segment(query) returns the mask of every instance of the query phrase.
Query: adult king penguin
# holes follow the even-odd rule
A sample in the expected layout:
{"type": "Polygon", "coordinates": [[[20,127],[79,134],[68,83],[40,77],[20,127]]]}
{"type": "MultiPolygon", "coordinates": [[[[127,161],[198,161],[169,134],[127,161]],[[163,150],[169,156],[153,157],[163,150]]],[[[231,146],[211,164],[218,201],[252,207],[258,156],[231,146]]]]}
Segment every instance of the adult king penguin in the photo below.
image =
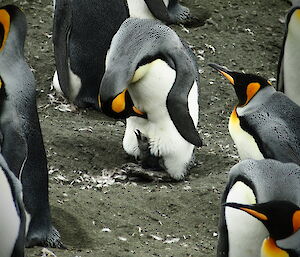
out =
{"type": "Polygon", "coordinates": [[[117,31],[124,20],[129,17],[137,17],[142,18],[159,19],[167,23],[181,22],[189,17],[189,12],[188,8],[181,6],[177,0],[100,0],[58,0],[54,2],[55,9],[54,16],[53,41],[57,72],[55,72],[53,79],[53,84],[57,91],[63,92],[64,96],[76,105],[80,107],[88,107],[99,108],[97,100],[100,85],[105,69],[105,60],[112,38],[117,31]]]}
{"type": "Polygon", "coordinates": [[[26,230],[26,216],[24,208],[22,192],[22,186],[20,182],[10,170],[8,167],[6,162],[0,153],[0,210],[1,208],[0,217],[0,257],[24,257],[24,251],[26,230]]]}
{"type": "Polygon", "coordinates": [[[235,106],[229,121],[229,131],[231,136],[237,147],[241,160],[250,158],[259,160],[265,158],[275,159],[284,162],[293,162],[300,165],[300,107],[282,93],[275,90],[267,80],[257,75],[247,74],[231,71],[224,67],[214,64],[209,65],[214,68],[227,78],[233,86],[239,101],[237,106],[235,106]]]}
{"type": "Polygon", "coordinates": [[[300,257],[300,251],[300,167],[293,163],[282,163],[275,160],[267,159],[265,160],[245,160],[234,166],[229,173],[229,179],[222,197],[221,204],[222,202],[219,224],[219,235],[217,253],[217,257],[234,257],[238,256],[249,257],[300,257]]]}
{"type": "Polygon", "coordinates": [[[123,141],[123,147],[128,154],[138,158],[142,158],[142,164],[149,163],[148,158],[157,157],[159,168],[164,168],[175,179],[182,179],[191,160],[194,146],[201,146],[202,142],[196,129],[198,121],[198,81],[199,83],[197,64],[191,51],[187,45],[181,41],[175,32],[160,22],[155,20],[130,18],[123,23],[118,32],[114,37],[106,61],[106,70],[100,87],[99,102],[104,113],[110,116],[118,118],[126,118],[126,129],[123,141]]]}
{"type": "Polygon", "coordinates": [[[286,20],[285,29],[285,33],[279,61],[278,65],[277,76],[277,90],[284,92],[289,98],[299,105],[300,105],[300,81],[298,75],[300,68],[300,5],[300,1],[298,0],[293,2],[293,6],[287,15],[286,20]]]}
{"type": "Polygon", "coordinates": [[[51,224],[50,212],[48,194],[48,175],[46,155],[43,143],[36,105],[36,92],[34,76],[25,60],[24,53],[24,45],[27,29],[27,25],[25,15],[15,6],[9,5],[0,8],[0,78],[1,85],[0,118],[1,152],[9,167],[15,175],[22,182],[25,208],[29,216],[29,226],[26,241],[26,246],[41,245],[57,247],[61,246],[59,233],[51,224]]]}

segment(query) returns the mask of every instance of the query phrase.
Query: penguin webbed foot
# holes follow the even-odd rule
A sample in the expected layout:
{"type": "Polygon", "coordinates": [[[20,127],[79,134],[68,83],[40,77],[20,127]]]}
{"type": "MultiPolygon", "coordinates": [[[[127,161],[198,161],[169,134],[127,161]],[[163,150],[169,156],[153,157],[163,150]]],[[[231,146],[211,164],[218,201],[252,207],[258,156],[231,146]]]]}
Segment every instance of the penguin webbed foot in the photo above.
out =
{"type": "Polygon", "coordinates": [[[30,248],[34,246],[39,246],[46,247],[63,249],[67,249],[67,247],[62,243],[61,239],[60,234],[57,229],[52,226],[51,227],[48,233],[45,236],[42,232],[40,233],[28,233],[26,240],[26,245],[25,243],[26,248],[30,248]]]}
{"type": "Polygon", "coordinates": [[[155,170],[160,171],[165,169],[164,163],[162,157],[152,155],[150,152],[150,147],[149,140],[140,130],[136,129],[134,132],[137,138],[139,150],[140,150],[140,155],[138,156],[138,160],[141,164],[142,168],[147,169],[151,169],[155,170]]]}
{"type": "Polygon", "coordinates": [[[169,10],[170,19],[171,23],[183,23],[188,22],[189,19],[191,19],[191,16],[189,8],[186,7],[179,4],[175,4],[177,5],[172,6],[169,10]]]}

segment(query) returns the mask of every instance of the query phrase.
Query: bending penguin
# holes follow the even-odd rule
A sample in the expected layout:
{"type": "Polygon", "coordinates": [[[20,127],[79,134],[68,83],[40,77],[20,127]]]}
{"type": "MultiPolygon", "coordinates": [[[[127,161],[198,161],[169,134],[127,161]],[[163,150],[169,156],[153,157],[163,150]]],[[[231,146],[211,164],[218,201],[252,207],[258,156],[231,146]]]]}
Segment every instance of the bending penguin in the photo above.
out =
{"type": "Polygon", "coordinates": [[[277,76],[277,90],[283,92],[292,100],[300,106],[300,81],[298,75],[300,68],[300,5],[300,1],[298,0],[293,2],[293,6],[287,15],[286,20],[285,29],[285,33],[279,61],[278,65],[277,76]]]}
{"type": "Polygon", "coordinates": [[[229,173],[229,179],[222,197],[221,204],[222,202],[219,224],[219,235],[217,253],[217,257],[234,257],[238,256],[249,257],[257,256],[266,257],[296,257],[300,256],[300,175],[300,167],[293,163],[282,163],[275,160],[268,159],[264,160],[245,160],[234,166],[229,173]]]}
{"type": "Polygon", "coordinates": [[[63,93],[65,97],[79,107],[91,107],[97,109],[99,108],[97,99],[99,88],[105,69],[105,60],[107,52],[110,47],[112,38],[119,28],[123,21],[129,17],[134,17],[155,19],[159,19],[167,23],[181,22],[189,17],[189,12],[188,8],[181,6],[177,0],[128,0],[127,2],[123,0],[91,0],[87,2],[86,0],[58,0],[54,2],[55,9],[54,16],[53,38],[55,59],[57,71],[55,73],[53,79],[53,84],[57,91],[63,93]]]}
{"type": "Polygon", "coordinates": [[[26,246],[40,245],[56,247],[61,247],[60,237],[58,231],[52,226],[51,221],[48,194],[48,175],[46,155],[43,143],[36,105],[36,90],[34,77],[24,57],[24,43],[26,35],[27,27],[25,15],[16,7],[12,5],[8,5],[0,8],[0,76],[1,80],[0,109],[0,118],[1,152],[11,170],[21,182],[23,187],[24,204],[28,217],[29,226],[26,241],[26,246]]]}
{"type": "Polygon", "coordinates": [[[104,113],[114,118],[126,118],[126,129],[123,141],[123,147],[127,153],[141,160],[144,166],[163,168],[175,179],[183,179],[192,157],[194,146],[201,146],[202,142],[196,129],[199,109],[198,100],[198,85],[199,81],[197,65],[192,52],[186,44],[180,40],[175,32],[160,22],[154,20],[129,18],[123,23],[118,32],[114,37],[106,61],[106,70],[100,87],[99,102],[104,113]]]}
{"type": "Polygon", "coordinates": [[[8,167],[6,162],[0,153],[0,210],[1,208],[0,217],[0,257],[24,257],[25,236],[27,231],[26,226],[26,216],[24,208],[22,192],[22,186],[20,182],[10,170],[8,167]]]}
{"type": "Polygon", "coordinates": [[[249,158],[258,160],[266,158],[276,159],[282,162],[293,162],[300,165],[300,107],[282,93],[275,90],[267,80],[259,76],[251,74],[245,74],[229,70],[225,67],[214,64],[209,65],[214,68],[227,78],[233,86],[239,101],[235,107],[230,117],[229,124],[229,131],[231,136],[237,147],[241,160],[249,158]]]}

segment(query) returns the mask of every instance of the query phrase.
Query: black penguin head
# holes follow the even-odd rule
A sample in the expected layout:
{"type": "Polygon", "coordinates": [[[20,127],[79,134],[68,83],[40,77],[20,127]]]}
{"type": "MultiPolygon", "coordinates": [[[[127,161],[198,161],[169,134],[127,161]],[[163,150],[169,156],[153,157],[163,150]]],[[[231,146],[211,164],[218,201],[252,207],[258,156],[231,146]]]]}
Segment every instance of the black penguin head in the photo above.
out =
{"type": "Polygon", "coordinates": [[[255,96],[257,92],[263,88],[270,86],[271,86],[270,82],[263,78],[259,76],[252,74],[246,74],[233,71],[230,70],[223,66],[222,66],[215,64],[208,64],[215,69],[219,72],[230,81],[234,88],[239,101],[238,106],[243,106],[247,105],[250,100],[255,96]]]}
{"type": "Polygon", "coordinates": [[[16,44],[16,47],[22,51],[24,47],[24,43],[27,31],[27,25],[25,16],[21,10],[17,7],[13,5],[7,5],[5,6],[0,8],[0,52],[4,50],[5,45],[6,45],[9,34],[13,27],[14,34],[17,38],[17,40],[13,40],[14,44],[16,44]]]}
{"type": "Polygon", "coordinates": [[[259,220],[264,224],[268,231],[272,239],[277,240],[283,239],[288,237],[297,231],[300,227],[300,208],[296,205],[290,202],[286,201],[272,201],[253,205],[247,205],[235,203],[226,203],[225,206],[235,208],[243,211],[254,217],[259,220]]]}

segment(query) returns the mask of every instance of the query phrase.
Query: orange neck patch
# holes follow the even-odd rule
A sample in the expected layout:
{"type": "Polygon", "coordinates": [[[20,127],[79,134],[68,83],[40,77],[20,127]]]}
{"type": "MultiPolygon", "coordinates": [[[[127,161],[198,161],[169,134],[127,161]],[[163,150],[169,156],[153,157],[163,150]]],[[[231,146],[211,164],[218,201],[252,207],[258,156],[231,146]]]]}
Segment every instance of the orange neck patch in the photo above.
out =
{"type": "Polygon", "coordinates": [[[300,9],[299,9],[295,11],[295,15],[298,20],[300,20],[300,9]]]}
{"type": "Polygon", "coordinates": [[[261,86],[259,83],[250,83],[247,87],[246,96],[247,94],[247,100],[245,104],[243,105],[247,105],[248,103],[254,96],[259,90],[261,86]]]}
{"type": "Polygon", "coordinates": [[[254,216],[255,217],[260,220],[264,220],[264,221],[268,220],[268,217],[265,215],[254,210],[246,208],[242,208],[240,209],[254,216]]]}
{"type": "Polygon", "coordinates": [[[300,210],[296,211],[293,215],[292,222],[293,220],[293,228],[295,233],[300,227],[300,210]]]}
{"type": "Polygon", "coordinates": [[[278,247],[277,246],[273,238],[268,238],[264,240],[261,249],[261,256],[264,257],[289,257],[289,254],[285,251],[281,249],[278,247]]]}
{"type": "Polygon", "coordinates": [[[239,124],[240,122],[238,117],[237,110],[236,111],[237,106],[235,106],[234,109],[231,114],[230,119],[230,123],[232,123],[237,124],[237,123],[239,124]]]}
{"type": "Polygon", "coordinates": [[[9,13],[5,10],[4,9],[0,9],[0,22],[2,25],[4,29],[4,34],[0,36],[3,36],[3,40],[1,45],[0,46],[0,51],[2,51],[5,45],[5,43],[7,39],[10,27],[10,17],[9,13]]]}

